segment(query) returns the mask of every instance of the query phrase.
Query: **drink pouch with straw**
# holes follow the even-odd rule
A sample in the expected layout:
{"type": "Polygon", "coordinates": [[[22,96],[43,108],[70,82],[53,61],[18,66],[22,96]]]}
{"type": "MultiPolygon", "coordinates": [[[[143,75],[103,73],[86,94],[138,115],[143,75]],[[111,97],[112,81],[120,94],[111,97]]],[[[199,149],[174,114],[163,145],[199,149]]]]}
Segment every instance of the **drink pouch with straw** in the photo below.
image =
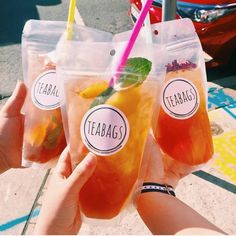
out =
{"type": "MultiPolygon", "coordinates": [[[[34,166],[40,166],[46,168],[52,167],[55,163],[58,157],[66,145],[60,108],[60,104],[61,98],[56,76],[56,58],[55,51],[56,45],[66,28],[67,24],[66,22],[49,21],[30,20],[26,24],[23,31],[22,40],[22,54],[24,81],[28,88],[28,92],[24,108],[25,110],[25,129],[23,143],[23,155],[22,164],[27,167],[34,166]]],[[[83,34],[84,40],[90,40],[87,35],[83,34]]],[[[93,30],[93,32],[99,39],[99,33],[93,30]]],[[[80,31],[83,32],[83,27],[80,25],[80,31]]],[[[85,32],[90,32],[87,28],[85,32]]]]}
{"type": "MultiPolygon", "coordinates": [[[[108,220],[117,216],[129,203],[138,180],[138,175],[140,168],[144,146],[149,129],[158,90],[162,81],[164,69],[162,61],[163,53],[162,47],[153,44],[148,46],[143,42],[136,44],[124,68],[120,73],[116,73],[114,69],[127,42],[92,42],[66,41],[62,40],[57,47],[58,62],[57,71],[59,80],[64,82],[64,88],[65,116],[68,121],[70,149],[73,169],[90,151],[98,156],[97,166],[92,176],[83,187],[80,193],[79,200],[82,213],[87,218],[108,220]],[[117,79],[111,83],[111,78],[115,75],[117,79]],[[158,50],[159,57],[155,57],[158,50]]],[[[76,27],[74,33],[76,37],[76,27]]]]}
{"type": "Polygon", "coordinates": [[[155,43],[165,44],[167,51],[167,57],[165,83],[162,87],[160,98],[161,102],[161,108],[157,119],[156,128],[154,128],[154,134],[163,152],[173,159],[190,166],[196,166],[207,162],[213,155],[213,146],[210,125],[207,112],[207,96],[206,75],[202,47],[191,20],[187,19],[181,19],[157,24],[152,26],[153,38],[155,43]]]}

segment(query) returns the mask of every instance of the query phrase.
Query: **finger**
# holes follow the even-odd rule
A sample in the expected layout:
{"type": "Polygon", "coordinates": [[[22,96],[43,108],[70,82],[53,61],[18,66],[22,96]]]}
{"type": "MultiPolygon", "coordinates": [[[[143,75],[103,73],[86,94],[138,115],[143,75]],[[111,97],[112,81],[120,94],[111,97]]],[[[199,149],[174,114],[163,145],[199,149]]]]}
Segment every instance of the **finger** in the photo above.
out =
{"type": "Polygon", "coordinates": [[[72,171],[71,165],[71,161],[69,151],[69,146],[67,146],[63,151],[60,156],[58,160],[58,162],[56,166],[55,173],[62,178],[68,178],[70,175],[72,171]]]}
{"type": "Polygon", "coordinates": [[[76,186],[76,190],[77,188],[78,192],[81,188],[89,178],[91,176],[95,169],[97,161],[97,159],[96,155],[90,153],[82,160],[84,161],[80,162],[74,170],[69,178],[69,179],[71,186],[72,187],[76,186]]]}
{"type": "Polygon", "coordinates": [[[26,96],[27,90],[25,85],[22,81],[18,81],[13,93],[6,103],[3,107],[2,110],[3,115],[9,117],[13,117],[19,115],[22,107],[24,103],[26,96]]]}

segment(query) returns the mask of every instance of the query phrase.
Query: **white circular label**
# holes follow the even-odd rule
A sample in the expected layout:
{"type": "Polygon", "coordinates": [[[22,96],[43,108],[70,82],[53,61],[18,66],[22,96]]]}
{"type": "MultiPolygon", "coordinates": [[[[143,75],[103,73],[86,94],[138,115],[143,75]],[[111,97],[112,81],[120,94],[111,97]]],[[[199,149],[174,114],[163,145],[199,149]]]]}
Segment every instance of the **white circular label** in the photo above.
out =
{"type": "Polygon", "coordinates": [[[128,139],[129,135],[129,124],[127,119],[123,112],[115,107],[108,105],[99,105],[94,107],[88,111],[87,111],[82,120],[80,128],[81,136],[84,143],[89,150],[94,153],[101,156],[106,156],[114,154],[122,149],[126,143],[128,139]]]}
{"type": "Polygon", "coordinates": [[[57,108],[60,107],[61,98],[60,96],[59,87],[57,83],[56,76],[56,71],[54,70],[49,70],[45,72],[44,72],[37,77],[34,82],[31,89],[31,97],[34,104],[39,108],[43,110],[52,110],[57,108]]]}
{"type": "Polygon", "coordinates": [[[195,114],[199,107],[200,97],[197,89],[193,83],[183,78],[175,78],[170,80],[164,85],[164,86],[161,93],[161,105],[165,112],[171,116],[172,117],[178,119],[185,119],[189,118],[195,114]]]}

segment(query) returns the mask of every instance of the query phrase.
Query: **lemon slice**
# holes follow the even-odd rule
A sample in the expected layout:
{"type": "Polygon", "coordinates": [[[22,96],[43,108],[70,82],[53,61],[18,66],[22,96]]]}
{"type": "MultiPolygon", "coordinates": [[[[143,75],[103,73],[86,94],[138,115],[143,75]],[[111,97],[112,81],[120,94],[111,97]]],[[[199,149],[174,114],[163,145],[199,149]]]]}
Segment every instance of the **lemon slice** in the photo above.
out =
{"type": "Polygon", "coordinates": [[[99,95],[108,88],[108,83],[105,81],[100,81],[102,82],[95,83],[85,89],[79,93],[80,96],[84,98],[93,98],[98,96],[99,95]]]}

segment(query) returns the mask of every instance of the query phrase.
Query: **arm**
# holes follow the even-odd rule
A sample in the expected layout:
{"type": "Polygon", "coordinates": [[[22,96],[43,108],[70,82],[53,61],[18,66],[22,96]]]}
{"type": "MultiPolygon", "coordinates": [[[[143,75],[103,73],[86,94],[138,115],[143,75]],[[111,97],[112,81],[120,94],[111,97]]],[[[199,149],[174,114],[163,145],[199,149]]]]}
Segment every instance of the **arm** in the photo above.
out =
{"type": "MultiPolygon", "coordinates": [[[[164,193],[154,192],[146,192],[138,195],[136,199],[136,205],[138,212],[146,225],[153,234],[175,234],[184,229],[189,234],[209,234],[208,230],[212,230],[216,233],[225,233],[216,227],[190,207],[175,197],[164,193]]],[[[184,175],[191,173],[190,167],[180,165],[180,163],[174,163],[173,160],[167,169],[165,165],[167,159],[160,151],[160,149],[151,135],[147,139],[147,147],[144,154],[149,160],[147,166],[144,178],[144,182],[153,182],[161,184],[168,184],[176,187],[179,180],[184,175]]]]}
{"type": "Polygon", "coordinates": [[[90,153],[78,164],[76,168],[72,171],[71,166],[71,161],[68,148],[66,148],[62,153],[59,159],[56,167],[51,178],[50,183],[44,197],[43,204],[41,209],[40,214],[35,227],[34,234],[45,235],[54,235],[58,234],[60,235],[77,234],[80,228],[82,223],[80,214],[79,201],[79,194],[80,190],[92,174],[95,169],[97,161],[96,156],[90,153]]]}
{"type": "MultiPolygon", "coordinates": [[[[152,192],[140,194],[137,198],[137,209],[143,221],[153,234],[175,234],[184,229],[189,229],[188,234],[194,233],[188,228],[193,228],[193,227],[205,229],[209,229],[221,233],[225,233],[216,227],[195,211],[175,197],[164,193],[152,192]]],[[[209,234],[209,232],[205,231],[204,230],[205,234],[209,234]]]]}

